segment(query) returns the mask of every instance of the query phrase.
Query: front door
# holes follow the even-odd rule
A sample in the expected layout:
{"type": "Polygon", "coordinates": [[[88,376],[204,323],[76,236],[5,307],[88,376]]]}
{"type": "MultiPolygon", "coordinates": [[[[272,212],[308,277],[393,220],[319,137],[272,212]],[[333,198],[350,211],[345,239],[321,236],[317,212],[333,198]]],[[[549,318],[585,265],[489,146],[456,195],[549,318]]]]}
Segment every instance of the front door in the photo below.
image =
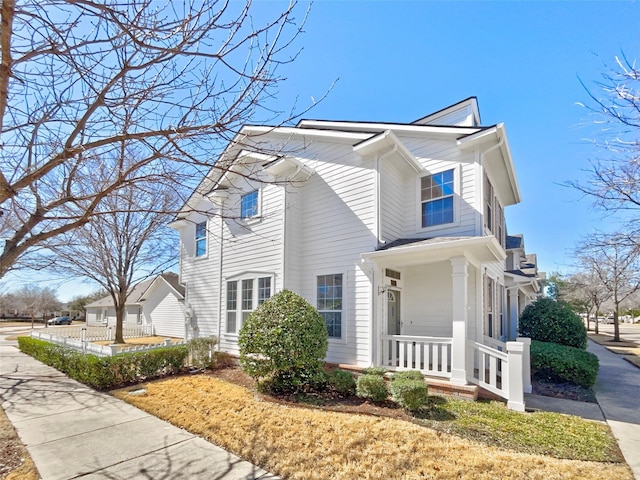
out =
{"type": "Polygon", "coordinates": [[[401,335],[400,305],[400,298],[401,292],[398,290],[387,290],[387,335],[401,335]]]}

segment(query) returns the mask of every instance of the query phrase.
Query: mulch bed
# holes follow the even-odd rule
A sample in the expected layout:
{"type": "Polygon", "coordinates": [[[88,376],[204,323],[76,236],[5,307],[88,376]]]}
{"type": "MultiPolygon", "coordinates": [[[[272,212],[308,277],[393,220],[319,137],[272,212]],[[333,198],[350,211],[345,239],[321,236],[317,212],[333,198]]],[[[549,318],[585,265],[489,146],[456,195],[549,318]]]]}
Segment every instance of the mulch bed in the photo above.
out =
{"type": "MultiPolygon", "coordinates": [[[[278,397],[262,395],[265,400],[280,403],[286,403],[307,406],[315,406],[327,410],[385,416],[395,418],[410,418],[405,411],[392,402],[388,404],[377,405],[355,396],[342,397],[329,393],[314,393],[301,396],[290,396],[278,397]]],[[[533,394],[557,398],[562,398],[584,402],[597,403],[593,390],[578,385],[566,383],[549,383],[539,381],[534,378],[532,382],[533,394]]],[[[245,374],[240,367],[236,366],[216,369],[207,373],[212,376],[253,390],[255,384],[252,378],[245,374]]]]}

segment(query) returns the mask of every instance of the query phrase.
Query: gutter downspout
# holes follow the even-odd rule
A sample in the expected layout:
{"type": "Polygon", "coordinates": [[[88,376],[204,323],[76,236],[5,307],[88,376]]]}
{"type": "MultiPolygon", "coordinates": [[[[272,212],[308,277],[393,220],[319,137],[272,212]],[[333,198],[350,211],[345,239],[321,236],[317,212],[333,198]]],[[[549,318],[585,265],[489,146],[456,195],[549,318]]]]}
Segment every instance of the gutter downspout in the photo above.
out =
{"type": "Polygon", "coordinates": [[[221,329],[223,309],[223,291],[224,291],[222,282],[223,264],[223,257],[224,235],[224,216],[223,212],[224,200],[220,205],[220,233],[219,264],[218,278],[219,280],[219,296],[218,329],[218,335],[217,350],[220,351],[221,349],[221,329]]]}

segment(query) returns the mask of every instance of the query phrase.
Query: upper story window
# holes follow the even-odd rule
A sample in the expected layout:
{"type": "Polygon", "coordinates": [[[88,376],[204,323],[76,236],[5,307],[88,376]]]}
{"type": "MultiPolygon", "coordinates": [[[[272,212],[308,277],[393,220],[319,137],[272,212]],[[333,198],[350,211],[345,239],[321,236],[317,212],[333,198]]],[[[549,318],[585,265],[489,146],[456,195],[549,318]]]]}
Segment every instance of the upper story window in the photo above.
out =
{"type": "Polygon", "coordinates": [[[206,254],[207,232],[207,226],[206,222],[196,224],[195,230],[195,256],[202,256],[206,254]]]}
{"type": "Polygon", "coordinates": [[[253,192],[246,194],[241,197],[241,219],[246,219],[258,216],[258,190],[253,191],[253,192]]]}
{"type": "Polygon", "coordinates": [[[342,315],[343,303],[342,274],[333,274],[331,275],[322,275],[317,277],[317,309],[324,319],[328,332],[329,338],[342,338],[342,315]]]}
{"type": "Polygon", "coordinates": [[[435,174],[427,176],[421,178],[421,218],[422,228],[430,227],[454,222],[454,170],[452,169],[435,174]]]}
{"type": "Polygon", "coordinates": [[[484,223],[485,227],[489,232],[494,234],[502,246],[505,247],[506,232],[505,225],[504,210],[499,201],[495,193],[495,190],[486,174],[484,177],[484,202],[485,206],[484,223]]]}

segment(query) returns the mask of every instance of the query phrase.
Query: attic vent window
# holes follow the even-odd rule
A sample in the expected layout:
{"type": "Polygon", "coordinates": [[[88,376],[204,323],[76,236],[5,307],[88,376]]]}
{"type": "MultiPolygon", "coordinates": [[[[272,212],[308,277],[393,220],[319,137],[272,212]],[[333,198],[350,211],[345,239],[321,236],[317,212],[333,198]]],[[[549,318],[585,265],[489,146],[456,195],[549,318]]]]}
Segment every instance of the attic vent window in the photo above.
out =
{"type": "Polygon", "coordinates": [[[401,280],[401,276],[400,272],[395,271],[390,269],[385,269],[385,276],[391,278],[398,280],[401,280]]]}

